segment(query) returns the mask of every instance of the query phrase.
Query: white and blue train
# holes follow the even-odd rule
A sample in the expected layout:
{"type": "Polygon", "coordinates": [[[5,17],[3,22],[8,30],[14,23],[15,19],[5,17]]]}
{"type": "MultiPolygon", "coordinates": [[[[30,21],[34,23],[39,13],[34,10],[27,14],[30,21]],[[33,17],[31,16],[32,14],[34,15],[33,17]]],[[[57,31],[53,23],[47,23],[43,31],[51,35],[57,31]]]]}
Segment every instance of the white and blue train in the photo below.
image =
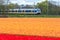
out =
{"type": "Polygon", "coordinates": [[[41,9],[35,9],[37,8],[33,9],[9,9],[9,13],[13,13],[24,14],[41,14],[41,9]]]}

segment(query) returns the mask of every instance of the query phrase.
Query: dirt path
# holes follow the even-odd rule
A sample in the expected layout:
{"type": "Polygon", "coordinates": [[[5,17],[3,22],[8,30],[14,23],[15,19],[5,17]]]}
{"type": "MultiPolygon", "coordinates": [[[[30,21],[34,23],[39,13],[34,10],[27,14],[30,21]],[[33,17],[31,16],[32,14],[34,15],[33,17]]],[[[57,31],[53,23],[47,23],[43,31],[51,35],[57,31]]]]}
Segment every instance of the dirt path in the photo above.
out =
{"type": "Polygon", "coordinates": [[[0,18],[0,33],[3,33],[14,34],[27,35],[34,35],[45,36],[49,36],[60,37],[60,18],[0,18]]]}

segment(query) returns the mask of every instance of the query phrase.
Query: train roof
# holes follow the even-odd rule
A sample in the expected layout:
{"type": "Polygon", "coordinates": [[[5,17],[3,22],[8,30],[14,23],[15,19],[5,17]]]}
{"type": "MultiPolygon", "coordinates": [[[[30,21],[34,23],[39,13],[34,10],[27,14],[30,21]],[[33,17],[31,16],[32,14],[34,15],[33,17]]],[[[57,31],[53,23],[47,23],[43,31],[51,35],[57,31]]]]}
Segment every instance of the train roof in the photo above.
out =
{"type": "Polygon", "coordinates": [[[37,8],[32,8],[34,9],[9,9],[12,10],[41,10],[37,8]]]}

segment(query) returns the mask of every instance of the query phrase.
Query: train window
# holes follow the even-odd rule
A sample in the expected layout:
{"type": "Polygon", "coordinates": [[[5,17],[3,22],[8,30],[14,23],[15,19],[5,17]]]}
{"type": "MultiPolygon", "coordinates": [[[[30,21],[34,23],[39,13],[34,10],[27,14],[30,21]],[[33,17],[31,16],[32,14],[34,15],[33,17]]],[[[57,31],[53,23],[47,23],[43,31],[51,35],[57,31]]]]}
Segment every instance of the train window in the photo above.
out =
{"type": "Polygon", "coordinates": [[[11,12],[10,9],[9,12],[11,12]]]}
{"type": "Polygon", "coordinates": [[[17,10],[14,11],[17,12],[17,10]]]}
{"type": "Polygon", "coordinates": [[[18,12],[23,12],[20,10],[18,10],[18,12]]]}
{"type": "Polygon", "coordinates": [[[14,10],[11,11],[14,12],[14,10]]]}
{"type": "Polygon", "coordinates": [[[27,10],[24,12],[31,12],[31,10],[27,10]]]}
{"type": "Polygon", "coordinates": [[[24,13],[24,10],[23,11],[24,13]]]}
{"type": "Polygon", "coordinates": [[[37,12],[37,10],[33,10],[32,12],[37,12]]]}

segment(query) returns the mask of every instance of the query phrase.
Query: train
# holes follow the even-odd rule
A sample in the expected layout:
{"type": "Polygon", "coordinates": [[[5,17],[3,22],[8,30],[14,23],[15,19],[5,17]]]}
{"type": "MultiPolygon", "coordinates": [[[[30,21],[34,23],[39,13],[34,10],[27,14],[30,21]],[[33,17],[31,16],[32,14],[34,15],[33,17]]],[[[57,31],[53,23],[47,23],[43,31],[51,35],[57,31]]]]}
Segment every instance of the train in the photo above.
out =
{"type": "MultiPolygon", "coordinates": [[[[41,9],[36,8],[32,9],[28,9],[24,8],[26,9],[11,9],[5,10],[6,14],[7,12],[11,14],[12,13],[13,14],[17,14],[15,13],[20,14],[41,14],[41,9]]],[[[0,11],[0,12],[4,12],[2,11],[0,11]]]]}
{"type": "Polygon", "coordinates": [[[41,9],[35,9],[37,8],[33,9],[9,9],[8,11],[9,13],[13,13],[24,14],[41,14],[41,9]]]}

